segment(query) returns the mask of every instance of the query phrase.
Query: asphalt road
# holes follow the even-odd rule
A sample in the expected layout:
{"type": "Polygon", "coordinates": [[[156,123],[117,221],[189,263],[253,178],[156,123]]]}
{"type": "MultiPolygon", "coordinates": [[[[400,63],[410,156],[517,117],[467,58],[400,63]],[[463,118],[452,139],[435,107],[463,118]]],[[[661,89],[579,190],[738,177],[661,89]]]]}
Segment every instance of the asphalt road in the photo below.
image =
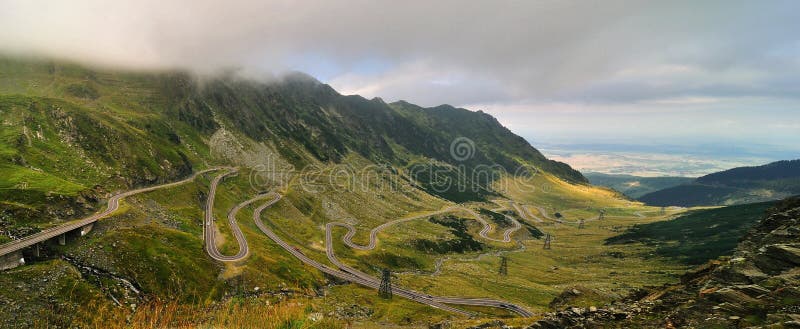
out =
{"type": "Polygon", "coordinates": [[[53,238],[65,233],[75,230],[104,218],[118,210],[120,200],[133,195],[152,191],[160,189],[173,187],[187,183],[194,180],[198,176],[205,173],[228,168],[226,167],[214,167],[194,173],[190,177],[180,181],[127,191],[113,196],[108,200],[106,209],[99,213],[97,213],[86,218],[73,221],[54,227],[46,229],[34,234],[0,245],[0,256],[14,252],[53,238]]]}
{"type": "Polygon", "coordinates": [[[513,222],[513,226],[504,231],[503,239],[497,239],[489,237],[488,233],[493,231],[492,226],[481,216],[478,213],[471,209],[463,207],[458,207],[458,210],[464,211],[468,213],[483,225],[483,229],[479,232],[479,236],[487,240],[498,242],[502,242],[507,243],[512,241],[511,236],[512,234],[522,228],[522,226],[516,219],[506,216],[506,218],[513,222]]]}
{"type": "Polygon", "coordinates": [[[351,240],[357,232],[353,226],[347,223],[338,222],[328,223],[325,229],[329,231],[336,226],[347,228],[348,232],[343,236],[342,240],[347,246],[355,249],[367,251],[375,248],[377,241],[377,234],[393,225],[400,223],[430,217],[436,215],[452,212],[466,212],[482,224],[482,228],[478,235],[484,239],[497,242],[503,242],[507,243],[512,241],[511,235],[517,231],[522,227],[520,223],[511,217],[506,216],[514,225],[503,232],[503,239],[496,239],[487,235],[495,229],[481,216],[470,208],[454,206],[441,210],[410,217],[401,218],[380,225],[374,228],[370,232],[369,241],[366,246],[356,244],[351,240]]]}
{"type": "Polygon", "coordinates": [[[229,211],[227,215],[228,223],[234,236],[238,243],[239,251],[234,255],[224,255],[217,249],[216,233],[213,210],[216,192],[218,185],[224,177],[237,173],[236,169],[229,169],[228,171],[217,176],[211,181],[205,209],[204,224],[204,242],[205,248],[210,257],[216,260],[224,262],[235,262],[246,258],[249,254],[249,247],[246,239],[236,221],[236,216],[241,209],[257,201],[269,198],[274,198],[266,204],[268,206],[280,200],[268,193],[258,195],[237,205],[229,211]]]}
{"type": "MultiPolygon", "coordinates": [[[[428,301],[437,303],[461,305],[484,306],[504,308],[519,314],[524,317],[529,317],[533,315],[532,313],[522,307],[509,302],[490,299],[480,298],[450,297],[435,296],[428,294],[424,294],[395,285],[392,285],[393,293],[414,296],[416,301],[424,302],[428,301]]],[[[337,225],[329,223],[326,227],[326,253],[330,262],[345,272],[366,281],[371,281],[375,286],[379,285],[380,280],[376,278],[349,266],[339,261],[334,252],[331,228],[337,225]]]]}
{"type": "Polygon", "coordinates": [[[530,212],[528,208],[521,206],[515,202],[511,202],[512,205],[519,215],[524,219],[528,220],[532,220],[539,223],[543,223],[545,221],[540,218],[539,217],[534,215],[530,212]]]}
{"type": "MultiPolygon", "coordinates": [[[[479,234],[483,239],[500,242],[512,242],[511,235],[521,228],[521,224],[513,218],[507,217],[515,224],[503,232],[503,239],[497,239],[487,236],[494,229],[485,219],[474,211],[464,207],[453,207],[421,215],[398,219],[383,224],[371,230],[369,245],[361,246],[353,243],[352,239],[356,232],[354,227],[345,223],[327,223],[326,228],[326,251],[328,259],[338,268],[332,268],[307,257],[297,248],[285,242],[265,225],[261,219],[263,210],[281,200],[280,194],[272,192],[258,195],[237,205],[228,212],[228,222],[239,245],[239,251],[234,255],[227,256],[220,253],[216,246],[216,231],[214,225],[213,207],[217,188],[222,179],[237,172],[237,168],[225,167],[218,167],[201,171],[182,181],[133,190],[112,196],[108,201],[107,208],[103,211],[86,218],[48,229],[38,233],[0,246],[0,255],[4,255],[52,238],[95,222],[118,210],[120,201],[126,197],[159,189],[172,187],[187,183],[204,173],[225,169],[227,171],[216,176],[211,182],[205,208],[204,225],[204,242],[206,251],[215,260],[226,262],[239,261],[249,255],[249,248],[245,237],[236,222],[236,215],[243,208],[259,200],[271,199],[254,210],[253,219],[260,230],[288,252],[306,264],[327,274],[377,290],[380,285],[380,280],[340,262],[336,257],[332,243],[332,229],[337,226],[345,227],[349,231],[343,238],[344,243],[349,247],[361,250],[372,250],[376,246],[378,233],[391,226],[403,222],[424,218],[443,213],[462,211],[468,213],[483,225],[479,234]]],[[[497,307],[506,309],[528,318],[534,314],[520,306],[505,301],[482,298],[450,297],[434,296],[392,285],[394,295],[405,298],[447,311],[473,317],[475,313],[456,308],[450,305],[463,305],[497,307]]]]}
{"type": "MultiPolygon", "coordinates": [[[[276,195],[276,199],[272,202],[263,205],[259,207],[254,211],[253,218],[256,224],[262,232],[288,252],[306,264],[325,273],[341,279],[375,289],[379,289],[380,283],[376,278],[360,276],[327,266],[308,257],[297,248],[289,244],[283,240],[263,223],[261,216],[263,210],[275,203],[281,196],[276,193],[271,193],[276,195]]],[[[440,309],[468,316],[474,316],[474,313],[462,310],[433,300],[426,295],[412,292],[393,286],[393,291],[395,295],[428,305],[440,309]]]]}

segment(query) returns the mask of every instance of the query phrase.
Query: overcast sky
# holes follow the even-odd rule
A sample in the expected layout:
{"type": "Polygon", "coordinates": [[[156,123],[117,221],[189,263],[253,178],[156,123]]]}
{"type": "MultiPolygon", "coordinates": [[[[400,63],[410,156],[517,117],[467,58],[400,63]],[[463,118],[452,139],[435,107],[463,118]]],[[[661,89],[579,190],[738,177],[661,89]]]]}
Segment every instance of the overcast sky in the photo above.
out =
{"type": "Polygon", "coordinates": [[[208,72],[224,67],[238,67],[254,73],[299,70],[310,74],[346,94],[357,94],[392,101],[401,99],[427,106],[445,103],[490,112],[514,131],[535,143],[582,143],[605,142],[639,144],[655,143],[690,144],[698,141],[756,147],[761,143],[797,150],[800,135],[800,1],[464,1],[159,1],[0,0],[0,52],[62,57],[89,63],[136,68],[184,68],[208,72]]]}

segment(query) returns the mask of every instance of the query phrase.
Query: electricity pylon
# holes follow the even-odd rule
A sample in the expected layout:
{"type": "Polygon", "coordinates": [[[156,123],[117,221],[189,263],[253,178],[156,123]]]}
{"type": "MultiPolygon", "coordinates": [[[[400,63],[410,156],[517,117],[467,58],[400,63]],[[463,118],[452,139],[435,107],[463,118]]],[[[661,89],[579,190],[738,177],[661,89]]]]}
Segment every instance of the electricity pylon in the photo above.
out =
{"type": "Polygon", "coordinates": [[[505,256],[501,256],[500,268],[499,269],[499,274],[503,276],[507,276],[508,272],[507,271],[507,259],[505,256]]]}
{"type": "Polygon", "coordinates": [[[382,274],[381,281],[378,293],[381,298],[388,299],[392,299],[391,277],[391,273],[389,269],[383,269],[382,274]]]}
{"type": "Polygon", "coordinates": [[[545,235],[544,244],[544,249],[551,249],[551,242],[552,238],[550,233],[546,233],[545,235]]]}

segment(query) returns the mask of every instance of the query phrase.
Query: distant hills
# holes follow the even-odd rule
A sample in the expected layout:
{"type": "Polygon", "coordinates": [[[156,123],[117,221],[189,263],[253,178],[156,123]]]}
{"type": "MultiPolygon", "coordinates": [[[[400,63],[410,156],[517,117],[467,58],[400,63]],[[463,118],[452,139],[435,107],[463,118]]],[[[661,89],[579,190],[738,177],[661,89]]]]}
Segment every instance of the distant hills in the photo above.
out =
{"type": "Polygon", "coordinates": [[[658,206],[702,206],[742,204],[780,199],[790,196],[800,194],[800,160],[783,160],[760,166],[735,168],[703,176],[688,183],[671,187],[646,194],[637,199],[648,204],[658,206]]]}
{"type": "Polygon", "coordinates": [[[633,198],[638,198],[649,193],[683,184],[692,182],[695,178],[685,177],[642,177],[630,175],[616,174],[608,174],[592,172],[587,172],[583,174],[592,184],[609,187],[623,193],[627,196],[633,198]]]}

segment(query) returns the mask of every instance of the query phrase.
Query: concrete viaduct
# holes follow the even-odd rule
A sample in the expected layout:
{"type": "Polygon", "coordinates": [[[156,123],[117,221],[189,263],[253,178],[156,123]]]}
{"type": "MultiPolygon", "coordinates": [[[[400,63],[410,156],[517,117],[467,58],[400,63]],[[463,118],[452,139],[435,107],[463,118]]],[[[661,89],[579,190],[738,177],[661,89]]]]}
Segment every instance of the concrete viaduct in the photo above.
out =
{"type": "Polygon", "coordinates": [[[83,236],[89,233],[93,227],[94,221],[88,222],[85,220],[81,220],[44,230],[40,232],[0,246],[0,270],[4,270],[16,267],[25,264],[25,258],[24,254],[28,254],[34,257],[40,257],[41,244],[56,242],[60,245],[65,245],[67,240],[67,236],[83,236]]]}

